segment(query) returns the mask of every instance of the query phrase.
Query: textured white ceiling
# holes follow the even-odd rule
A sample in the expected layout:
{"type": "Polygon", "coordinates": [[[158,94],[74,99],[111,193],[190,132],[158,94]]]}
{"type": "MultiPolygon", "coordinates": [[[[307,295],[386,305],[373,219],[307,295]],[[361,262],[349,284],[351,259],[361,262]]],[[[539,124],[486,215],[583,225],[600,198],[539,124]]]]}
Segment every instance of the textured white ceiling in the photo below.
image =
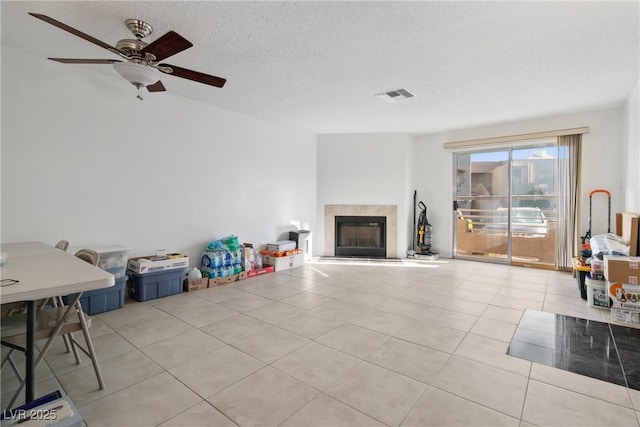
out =
{"type": "MultiPolygon", "coordinates": [[[[164,62],[227,78],[227,84],[222,90],[166,75],[162,81],[169,92],[317,133],[380,132],[426,133],[620,105],[638,80],[640,72],[640,2],[395,2],[249,2],[181,1],[59,2],[1,1],[1,43],[44,57],[118,58],[111,53],[26,14],[31,11],[48,15],[110,44],[131,36],[123,21],[134,17],[149,22],[155,29],[148,42],[172,29],[191,41],[195,46],[170,58],[164,62]],[[399,88],[409,89],[416,97],[401,103],[388,104],[372,95],[379,92],[399,88]]],[[[109,65],[58,65],[62,67],[90,67],[121,79],[109,65]]]]}

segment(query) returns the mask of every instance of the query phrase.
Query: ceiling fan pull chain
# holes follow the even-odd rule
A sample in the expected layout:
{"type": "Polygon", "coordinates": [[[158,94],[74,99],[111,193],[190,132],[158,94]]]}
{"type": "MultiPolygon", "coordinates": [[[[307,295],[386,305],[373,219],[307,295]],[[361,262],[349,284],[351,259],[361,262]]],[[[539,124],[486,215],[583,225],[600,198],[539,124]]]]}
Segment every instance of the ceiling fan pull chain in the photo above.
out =
{"type": "Polygon", "coordinates": [[[143,101],[143,99],[141,95],[141,90],[142,86],[141,85],[137,85],[138,93],[137,98],[141,101],[143,101]]]}

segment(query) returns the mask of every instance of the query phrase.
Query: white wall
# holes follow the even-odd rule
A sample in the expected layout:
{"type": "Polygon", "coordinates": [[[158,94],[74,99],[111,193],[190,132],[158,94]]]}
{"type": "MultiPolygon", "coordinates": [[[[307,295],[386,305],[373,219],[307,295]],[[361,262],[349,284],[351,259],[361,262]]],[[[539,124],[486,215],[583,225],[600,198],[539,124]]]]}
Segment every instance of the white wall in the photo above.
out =
{"type": "Polygon", "coordinates": [[[640,109],[639,105],[640,95],[640,80],[631,92],[625,105],[625,138],[624,153],[625,165],[624,185],[625,193],[624,204],[625,210],[633,212],[640,212],[640,109]]]}
{"type": "MultiPolygon", "coordinates": [[[[581,214],[580,231],[585,232],[588,227],[588,193],[594,189],[604,188],[612,192],[612,213],[611,228],[615,228],[614,214],[629,208],[629,187],[637,198],[637,188],[623,180],[623,150],[634,150],[638,157],[637,145],[625,143],[625,111],[621,107],[602,110],[528,120],[479,128],[458,130],[436,134],[413,137],[405,134],[373,134],[319,135],[318,140],[318,175],[317,230],[314,234],[315,253],[323,253],[322,215],[325,204],[397,204],[393,200],[398,200],[399,218],[405,218],[405,230],[399,222],[398,257],[404,257],[404,250],[411,245],[413,190],[417,189],[418,199],[427,204],[429,220],[433,227],[433,248],[444,257],[451,257],[453,245],[453,153],[441,147],[444,142],[537,132],[575,127],[590,126],[591,132],[583,136],[581,214]]],[[[592,235],[607,232],[607,202],[598,195],[593,199],[592,235]]],[[[626,107],[627,117],[633,107],[626,107]]]]}
{"type": "MultiPolygon", "coordinates": [[[[610,109],[559,116],[535,119],[473,129],[459,130],[437,134],[416,137],[415,157],[417,164],[415,168],[415,180],[418,193],[424,195],[425,203],[431,207],[429,218],[434,228],[434,247],[440,250],[441,256],[448,257],[452,256],[453,234],[453,213],[452,209],[453,181],[453,155],[451,150],[446,150],[441,146],[445,142],[519,134],[585,126],[590,126],[591,132],[583,136],[582,165],[582,188],[581,201],[582,205],[580,231],[585,232],[588,227],[588,193],[594,189],[604,188],[612,192],[612,215],[623,210],[625,194],[622,169],[624,141],[623,108],[610,109]]],[[[592,234],[606,233],[606,202],[594,196],[592,228],[592,234]]],[[[611,226],[615,230],[615,219],[612,217],[611,226]]]]}
{"type": "Polygon", "coordinates": [[[324,254],[324,206],[328,204],[398,205],[398,254],[387,254],[391,257],[404,257],[411,243],[407,227],[412,221],[412,187],[408,185],[411,177],[412,136],[405,134],[353,134],[349,135],[319,135],[317,143],[317,224],[313,238],[314,254],[324,254]]]}
{"type": "MultiPolygon", "coordinates": [[[[452,153],[442,148],[444,142],[590,125],[591,133],[584,136],[582,206],[588,206],[588,191],[603,187],[613,191],[612,211],[628,210],[639,211],[640,178],[637,166],[640,162],[638,127],[638,85],[624,107],[415,137],[405,134],[320,135],[317,139],[311,134],[176,96],[171,93],[147,94],[143,103],[135,99],[135,89],[114,74],[95,72],[94,66],[64,66],[2,46],[1,211],[1,241],[41,240],[52,244],[65,237],[75,246],[116,243],[133,247],[132,255],[143,255],[161,247],[196,257],[208,241],[234,232],[242,240],[257,243],[277,238],[296,221],[314,231],[314,253],[323,253],[323,210],[325,204],[398,204],[398,257],[411,245],[412,199],[414,189],[429,208],[429,219],[434,228],[434,247],[444,258],[452,255],[452,153]]],[[[586,231],[587,212],[584,208],[580,230],[586,231]]]]}
{"type": "MultiPolygon", "coordinates": [[[[258,243],[276,239],[297,220],[305,228],[315,228],[316,149],[315,135],[179,97],[170,93],[146,94],[143,102],[136,100],[134,88],[114,73],[96,72],[94,66],[61,65],[2,46],[2,84],[1,175],[2,179],[1,238],[3,242],[37,240],[54,244],[60,239],[68,239],[74,247],[96,244],[119,244],[133,247],[131,255],[146,255],[159,248],[186,253],[192,257],[191,266],[198,265],[200,252],[208,241],[234,233],[243,241],[258,243]]],[[[202,90],[220,90],[202,86],[202,90]]]]}

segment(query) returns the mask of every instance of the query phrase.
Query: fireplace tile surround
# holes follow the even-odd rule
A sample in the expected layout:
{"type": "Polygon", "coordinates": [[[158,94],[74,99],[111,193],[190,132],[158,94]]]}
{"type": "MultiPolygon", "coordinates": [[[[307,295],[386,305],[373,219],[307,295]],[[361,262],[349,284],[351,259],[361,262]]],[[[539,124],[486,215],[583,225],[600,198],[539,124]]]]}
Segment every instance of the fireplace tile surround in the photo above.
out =
{"type": "Polygon", "coordinates": [[[397,251],[398,228],[397,225],[397,205],[325,205],[324,210],[324,256],[335,256],[335,216],[384,216],[387,218],[386,231],[386,248],[387,258],[394,258],[398,256],[397,251]]]}

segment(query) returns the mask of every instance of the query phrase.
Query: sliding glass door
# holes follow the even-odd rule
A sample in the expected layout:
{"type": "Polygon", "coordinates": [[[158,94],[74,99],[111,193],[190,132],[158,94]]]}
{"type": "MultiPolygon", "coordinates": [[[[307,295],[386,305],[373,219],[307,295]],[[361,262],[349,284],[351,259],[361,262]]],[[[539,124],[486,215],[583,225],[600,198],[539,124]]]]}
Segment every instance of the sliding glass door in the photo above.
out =
{"type": "Polygon", "coordinates": [[[557,169],[557,150],[554,141],[525,147],[521,146],[505,149],[456,153],[454,157],[456,175],[455,179],[456,185],[454,197],[455,223],[455,241],[454,256],[461,258],[478,259],[517,265],[533,265],[545,268],[553,268],[555,256],[558,190],[557,169]]]}
{"type": "Polygon", "coordinates": [[[498,262],[508,262],[508,248],[509,240],[506,231],[506,222],[501,222],[500,210],[509,206],[509,175],[510,151],[500,151],[461,153],[456,155],[456,193],[454,197],[457,217],[455,222],[456,226],[456,248],[455,255],[459,257],[482,258],[498,262]]]}

